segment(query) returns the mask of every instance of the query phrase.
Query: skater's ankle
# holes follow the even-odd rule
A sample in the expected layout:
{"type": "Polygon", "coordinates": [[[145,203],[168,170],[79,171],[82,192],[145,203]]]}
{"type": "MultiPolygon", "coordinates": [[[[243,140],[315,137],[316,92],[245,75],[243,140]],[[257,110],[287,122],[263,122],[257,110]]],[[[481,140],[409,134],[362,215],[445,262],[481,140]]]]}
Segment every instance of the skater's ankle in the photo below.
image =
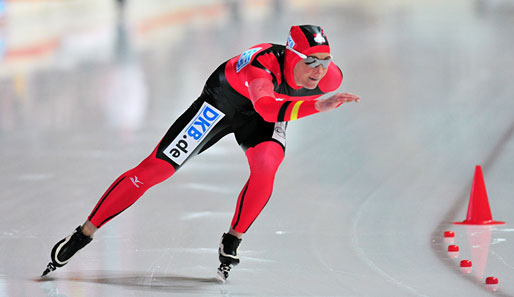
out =
{"type": "Polygon", "coordinates": [[[230,228],[228,234],[230,234],[238,238],[238,239],[242,239],[242,238],[244,235],[244,233],[241,233],[236,231],[232,228],[230,228]]]}
{"type": "Polygon", "coordinates": [[[81,230],[83,234],[87,236],[92,238],[94,234],[98,229],[97,227],[92,224],[88,219],[82,226],[81,230]]]}

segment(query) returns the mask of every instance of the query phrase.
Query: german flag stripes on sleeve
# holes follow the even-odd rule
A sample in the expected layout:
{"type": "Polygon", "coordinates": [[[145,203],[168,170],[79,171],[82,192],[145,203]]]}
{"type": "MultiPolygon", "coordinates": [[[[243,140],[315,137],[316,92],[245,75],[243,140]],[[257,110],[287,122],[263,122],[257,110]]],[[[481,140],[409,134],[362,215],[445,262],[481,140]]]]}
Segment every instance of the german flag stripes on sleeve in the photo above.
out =
{"type": "Polygon", "coordinates": [[[254,104],[254,109],[262,116],[265,121],[270,122],[284,122],[291,121],[310,115],[320,112],[314,107],[316,100],[300,101],[279,101],[274,98],[270,96],[260,97],[254,104]]]}

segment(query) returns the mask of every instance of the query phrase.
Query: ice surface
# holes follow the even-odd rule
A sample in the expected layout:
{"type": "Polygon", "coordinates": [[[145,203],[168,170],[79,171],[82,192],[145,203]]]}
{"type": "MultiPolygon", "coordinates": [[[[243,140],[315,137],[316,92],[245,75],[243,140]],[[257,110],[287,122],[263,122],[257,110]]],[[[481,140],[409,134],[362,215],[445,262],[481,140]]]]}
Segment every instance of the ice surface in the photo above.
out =
{"type": "Polygon", "coordinates": [[[514,38],[513,6],[507,2],[469,1],[239,1],[200,1],[192,7],[153,1],[131,1],[122,15],[104,1],[62,3],[38,1],[31,10],[20,1],[10,2],[0,19],[0,280],[0,296],[467,296],[514,296],[513,217],[514,131],[514,38]],[[345,105],[332,112],[303,119],[289,124],[286,157],[277,175],[274,193],[269,204],[242,241],[240,265],[233,269],[226,285],[215,281],[218,241],[229,225],[238,195],[248,176],[247,161],[231,135],[186,165],[176,176],[151,189],[132,207],[100,230],[90,245],[43,282],[38,278],[48,262],[52,246],[83,222],[103,192],[117,176],[147,156],[176,117],[199,95],[206,78],[221,62],[260,42],[284,43],[290,24],[315,23],[324,26],[332,47],[334,59],[345,75],[341,90],[361,95],[361,103],[345,105]],[[482,165],[494,219],[508,223],[489,227],[456,226],[451,223],[465,218],[474,166],[482,165]],[[448,258],[443,231],[452,230],[461,253],[458,259],[448,258]],[[488,275],[499,278],[499,290],[491,294],[483,282],[488,275]],[[473,261],[473,273],[464,275],[458,270],[461,258],[473,261]]]}

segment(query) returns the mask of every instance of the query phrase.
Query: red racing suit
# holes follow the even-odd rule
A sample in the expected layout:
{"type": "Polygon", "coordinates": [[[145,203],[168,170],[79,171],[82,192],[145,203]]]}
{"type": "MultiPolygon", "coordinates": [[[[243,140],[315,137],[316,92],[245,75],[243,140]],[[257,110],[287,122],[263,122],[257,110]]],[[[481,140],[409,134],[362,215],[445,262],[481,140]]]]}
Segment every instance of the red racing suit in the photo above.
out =
{"type": "Polygon", "coordinates": [[[206,150],[227,134],[234,133],[238,143],[244,150],[250,166],[250,177],[240,193],[231,227],[238,232],[245,233],[267,203],[271,195],[276,171],[284,157],[286,122],[319,112],[314,107],[315,99],[338,88],[342,81],[342,72],[332,61],[329,66],[326,74],[320,81],[316,89],[308,89],[296,86],[292,70],[299,59],[294,59],[284,45],[266,43],[255,46],[219,66],[209,77],[199,98],[174,122],[152,153],[136,167],[124,173],[111,185],[100,199],[88,218],[98,228],[130,206],[152,186],[163,181],[171,176],[190,158],[206,150]],[[262,94],[252,88],[252,83],[258,79],[265,79],[273,82],[273,94],[262,94]]]}

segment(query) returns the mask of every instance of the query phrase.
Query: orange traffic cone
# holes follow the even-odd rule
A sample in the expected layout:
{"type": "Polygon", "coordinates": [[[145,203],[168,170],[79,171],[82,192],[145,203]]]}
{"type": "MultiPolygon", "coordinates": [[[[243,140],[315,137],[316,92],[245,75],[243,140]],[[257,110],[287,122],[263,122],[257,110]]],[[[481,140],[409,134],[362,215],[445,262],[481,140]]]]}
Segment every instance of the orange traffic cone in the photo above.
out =
{"type": "Polygon", "coordinates": [[[473,182],[470,197],[466,219],[461,222],[454,222],[454,224],[475,225],[486,225],[501,224],[505,224],[505,222],[493,221],[489,204],[481,166],[477,164],[476,168],[473,182]]]}

